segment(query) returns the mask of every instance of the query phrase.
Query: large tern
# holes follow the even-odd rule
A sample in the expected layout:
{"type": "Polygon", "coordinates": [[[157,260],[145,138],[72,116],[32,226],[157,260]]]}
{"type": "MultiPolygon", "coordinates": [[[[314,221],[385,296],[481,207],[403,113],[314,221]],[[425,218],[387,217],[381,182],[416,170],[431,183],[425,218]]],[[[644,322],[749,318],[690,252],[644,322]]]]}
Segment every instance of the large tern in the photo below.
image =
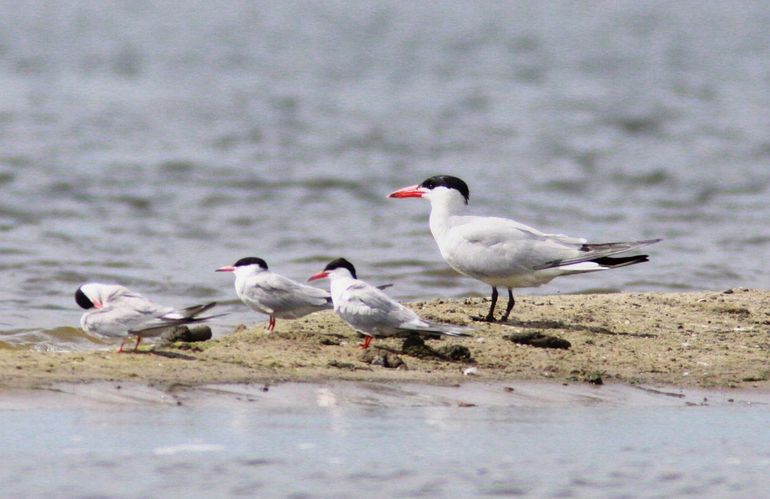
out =
{"type": "Polygon", "coordinates": [[[265,260],[255,257],[247,257],[239,260],[232,265],[219,268],[216,272],[233,272],[235,276],[235,291],[242,302],[254,310],[269,315],[269,319],[266,325],[267,331],[271,331],[275,328],[276,318],[287,319],[297,319],[311,313],[333,308],[330,293],[324,290],[296,282],[288,278],[270,271],[265,260]]]}
{"type": "Polygon", "coordinates": [[[484,282],[492,287],[491,304],[487,315],[479,320],[495,322],[494,312],[498,296],[497,287],[508,288],[508,305],[500,320],[507,321],[514,304],[512,288],[539,286],[561,276],[612,269],[648,261],[648,255],[617,257],[613,255],[634,250],[660,241],[660,239],[592,244],[583,239],[557,234],[548,234],[510,219],[463,215],[469,200],[469,188],[463,180],[449,175],[439,175],[428,178],[420,184],[403,188],[389,194],[389,198],[425,198],[431,202],[430,229],[444,259],[457,272],[484,282]]]}
{"type": "Polygon", "coordinates": [[[330,279],[331,294],[335,312],[355,330],[363,334],[366,338],[359,346],[366,350],[374,337],[402,336],[412,333],[433,336],[438,334],[452,336],[470,336],[463,332],[464,328],[435,323],[420,318],[416,313],[390,298],[379,288],[358,279],[353,265],[343,257],[329,263],[323,270],[311,276],[308,281],[326,278],[330,279]]]}
{"type": "Polygon", "coordinates": [[[203,317],[200,315],[215,306],[215,302],[179,309],[155,304],[140,294],[118,285],[95,283],[88,283],[79,287],[75,294],[76,303],[82,308],[88,310],[81,316],[81,328],[89,334],[109,338],[123,338],[118,352],[122,352],[126,340],[131,336],[136,336],[135,352],[143,338],[159,336],[165,331],[175,326],[207,320],[216,316],[203,317]]]}

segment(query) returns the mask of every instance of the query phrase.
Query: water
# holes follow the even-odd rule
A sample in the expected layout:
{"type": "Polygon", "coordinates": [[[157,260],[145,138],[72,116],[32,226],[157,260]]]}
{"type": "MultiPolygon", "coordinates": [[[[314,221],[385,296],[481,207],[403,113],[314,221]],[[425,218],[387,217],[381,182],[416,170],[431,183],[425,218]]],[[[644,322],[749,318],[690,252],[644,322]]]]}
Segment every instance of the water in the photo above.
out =
{"type": "MultiPolygon", "coordinates": [[[[235,298],[230,277],[212,271],[245,256],[262,256],[277,271],[301,280],[319,270],[332,257],[347,256],[366,280],[397,283],[390,291],[398,300],[488,293],[485,285],[453,274],[443,262],[427,229],[428,203],[412,200],[386,200],[386,193],[438,173],[452,173],[469,181],[474,213],[508,216],[548,231],[586,236],[597,241],[663,237],[667,241],[651,248],[652,263],[603,274],[562,279],[531,292],[653,291],[770,287],[770,182],[769,3],[677,2],[415,2],[219,2],[2,2],[0,25],[0,329],[4,347],[54,349],[92,348],[92,342],[74,329],[80,316],[71,295],[83,281],[117,281],[171,306],[235,298]]],[[[216,334],[263,318],[233,303],[223,308],[232,314],[216,325],[216,334]]]]}
{"type": "Polygon", "coordinates": [[[183,402],[121,399],[112,393],[109,400],[90,401],[84,392],[38,406],[33,400],[23,409],[6,405],[0,409],[0,455],[5,463],[0,473],[4,497],[151,497],[169,495],[191,497],[467,497],[490,496],[567,497],[761,497],[770,487],[770,449],[763,438],[770,420],[767,405],[740,400],[743,395],[710,393],[705,407],[701,397],[633,395],[635,389],[614,387],[566,389],[558,385],[520,386],[507,402],[490,402],[483,393],[489,387],[464,388],[461,396],[479,403],[477,407],[458,407],[448,387],[438,396],[408,386],[404,391],[384,386],[363,388],[355,401],[332,400],[350,395],[351,386],[276,386],[266,393],[242,387],[225,388],[210,399],[201,392],[183,402]],[[284,390],[289,392],[285,401],[273,402],[284,390]]]}

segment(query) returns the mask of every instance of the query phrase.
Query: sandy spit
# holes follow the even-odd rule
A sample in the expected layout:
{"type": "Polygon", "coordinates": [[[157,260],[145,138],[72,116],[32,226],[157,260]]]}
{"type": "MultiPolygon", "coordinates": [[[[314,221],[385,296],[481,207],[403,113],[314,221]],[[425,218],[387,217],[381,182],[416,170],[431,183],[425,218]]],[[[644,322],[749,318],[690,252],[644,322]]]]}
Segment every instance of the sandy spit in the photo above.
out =
{"type": "Polygon", "coordinates": [[[266,333],[261,322],[237,328],[231,334],[209,342],[145,349],[136,354],[117,354],[114,349],[89,352],[57,353],[0,349],[0,386],[7,388],[47,387],[59,383],[117,381],[164,387],[184,386],[195,387],[219,383],[271,383],[293,381],[355,381],[448,384],[473,380],[493,382],[535,380],[653,385],[673,385],[682,387],[770,389],[770,291],[738,289],[719,292],[606,294],[543,296],[519,296],[514,311],[515,320],[500,325],[472,321],[488,307],[488,301],[480,298],[434,300],[407,304],[426,318],[476,327],[473,338],[426,341],[429,346],[463,345],[468,348],[473,360],[450,361],[437,358],[420,358],[400,352],[403,339],[375,340],[368,357],[355,347],[359,340],[353,332],[331,312],[318,313],[296,321],[279,321],[274,333],[266,333]],[[565,339],[572,345],[569,349],[548,349],[511,343],[505,336],[524,332],[539,332],[565,339]],[[405,364],[397,369],[371,364],[371,358],[386,354],[390,362],[397,357],[405,364]]]}

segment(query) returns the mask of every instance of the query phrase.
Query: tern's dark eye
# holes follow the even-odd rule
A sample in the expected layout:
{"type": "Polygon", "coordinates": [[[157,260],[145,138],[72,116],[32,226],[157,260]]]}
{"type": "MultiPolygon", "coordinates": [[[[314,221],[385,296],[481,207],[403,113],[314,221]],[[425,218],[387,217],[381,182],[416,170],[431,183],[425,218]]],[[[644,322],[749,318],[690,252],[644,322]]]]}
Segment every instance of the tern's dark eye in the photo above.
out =
{"type": "Polygon", "coordinates": [[[431,190],[440,187],[457,190],[465,199],[466,205],[469,198],[469,190],[467,184],[459,178],[448,175],[437,175],[424,180],[419,186],[431,190]]]}
{"type": "Polygon", "coordinates": [[[346,268],[350,273],[354,279],[357,278],[356,271],[353,265],[347,260],[343,258],[339,258],[332,261],[325,267],[324,271],[330,271],[339,268],[346,268]]]}

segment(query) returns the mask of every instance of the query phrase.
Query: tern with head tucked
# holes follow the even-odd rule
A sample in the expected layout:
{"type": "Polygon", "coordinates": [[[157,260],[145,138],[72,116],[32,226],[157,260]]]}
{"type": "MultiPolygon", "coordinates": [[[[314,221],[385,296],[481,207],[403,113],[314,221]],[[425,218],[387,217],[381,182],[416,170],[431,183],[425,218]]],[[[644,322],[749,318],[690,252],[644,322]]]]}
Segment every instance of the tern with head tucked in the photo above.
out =
{"type": "Polygon", "coordinates": [[[297,319],[312,313],[332,308],[332,302],[330,294],[324,290],[296,282],[288,278],[270,271],[265,260],[255,257],[247,257],[239,260],[234,265],[218,268],[216,272],[233,272],[235,276],[235,285],[236,293],[243,303],[256,311],[269,315],[269,319],[266,325],[267,331],[271,331],[275,328],[276,318],[287,319],[297,319]]]}
{"type": "Polygon", "coordinates": [[[88,283],[79,287],[75,294],[76,303],[82,308],[87,310],[81,317],[81,327],[87,333],[106,338],[123,338],[118,352],[124,352],[123,347],[129,336],[136,336],[135,352],[143,338],[159,336],[167,330],[175,326],[207,320],[216,316],[201,317],[201,314],[215,306],[216,302],[179,309],[155,304],[140,294],[119,285],[88,283]]]}
{"type": "Polygon", "coordinates": [[[498,296],[497,287],[507,287],[509,300],[501,321],[507,321],[514,304],[512,288],[539,286],[561,276],[612,269],[648,261],[648,255],[618,257],[614,255],[634,250],[661,241],[656,239],[638,241],[591,244],[584,239],[557,234],[548,234],[510,219],[462,215],[469,202],[469,188],[463,180],[449,175],[439,175],[428,178],[420,184],[403,188],[389,194],[389,198],[425,198],[431,202],[430,229],[444,259],[457,272],[484,282],[492,287],[491,304],[487,315],[479,320],[495,322],[494,311],[498,296]]]}
{"type": "Polygon", "coordinates": [[[456,336],[470,336],[464,332],[465,328],[436,323],[422,319],[416,313],[387,296],[381,289],[358,279],[354,266],[344,258],[339,258],[327,264],[324,270],[313,275],[307,280],[329,278],[334,311],[354,329],[364,335],[365,339],[359,346],[366,350],[374,337],[404,336],[413,333],[431,336],[439,335],[456,336]]]}

